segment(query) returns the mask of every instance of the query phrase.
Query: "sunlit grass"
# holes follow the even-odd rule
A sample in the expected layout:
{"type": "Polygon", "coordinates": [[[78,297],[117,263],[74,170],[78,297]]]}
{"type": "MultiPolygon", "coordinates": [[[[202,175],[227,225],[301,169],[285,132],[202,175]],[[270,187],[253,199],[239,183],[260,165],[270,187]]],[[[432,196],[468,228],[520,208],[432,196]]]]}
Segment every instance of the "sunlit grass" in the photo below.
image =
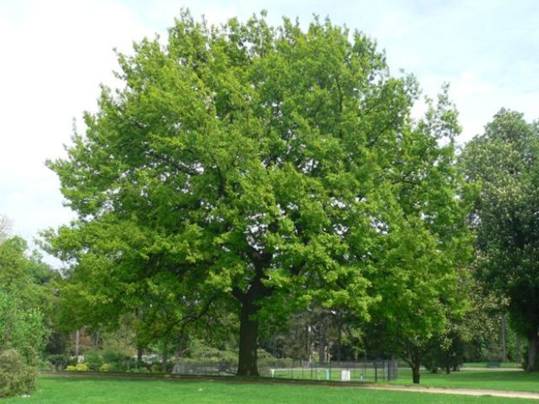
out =
{"type": "Polygon", "coordinates": [[[270,403],[380,403],[389,404],[394,403],[409,404],[435,403],[442,404],[465,403],[518,403],[533,402],[528,400],[487,397],[474,397],[405,392],[369,390],[361,387],[335,387],[327,386],[245,382],[225,381],[175,381],[153,380],[127,380],[107,378],[75,378],[43,377],[39,380],[37,391],[30,397],[0,400],[1,404],[36,403],[42,404],[65,403],[73,404],[132,403],[157,403],[161,404],[172,403],[245,403],[249,404],[270,403]]]}

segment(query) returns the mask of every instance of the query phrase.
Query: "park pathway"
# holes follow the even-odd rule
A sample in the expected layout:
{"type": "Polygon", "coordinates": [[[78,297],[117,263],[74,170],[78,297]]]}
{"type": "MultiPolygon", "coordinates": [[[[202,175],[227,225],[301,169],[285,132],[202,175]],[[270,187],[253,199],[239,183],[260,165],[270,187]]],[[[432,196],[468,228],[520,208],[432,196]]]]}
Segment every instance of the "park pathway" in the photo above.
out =
{"type": "Polygon", "coordinates": [[[369,385],[364,387],[368,389],[390,391],[411,392],[415,392],[437,394],[466,395],[469,396],[487,396],[511,398],[518,398],[539,400],[539,393],[516,391],[507,391],[487,389],[450,388],[425,387],[417,386],[401,386],[383,385],[379,386],[373,385],[369,385]]]}

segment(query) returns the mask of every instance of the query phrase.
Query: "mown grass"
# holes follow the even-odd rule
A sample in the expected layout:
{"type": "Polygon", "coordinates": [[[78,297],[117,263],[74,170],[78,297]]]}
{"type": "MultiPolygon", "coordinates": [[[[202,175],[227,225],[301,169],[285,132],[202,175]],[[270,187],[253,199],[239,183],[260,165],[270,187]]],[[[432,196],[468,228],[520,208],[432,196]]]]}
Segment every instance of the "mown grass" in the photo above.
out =
{"type": "MultiPolygon", "coordinates": [[[[486,362],[467,362],[463,364],[463,368],[488,368],[488,363],[486,362]]],[[[499,367],[502,368],[516,368],[521,369],[522,367],[523,366],[519,363],[515,362],[501,362],[499,367]]]]}
{"type": "MultiPolygon", "coordinates": [[[[529,373],[522,371],[506,370],[475,370],[467,370],[463,367],[463,370],[446,374],[442,372],[435,374],[423,370],[421,377],[421,385],[434,387],[485,389],[539,392],[539,373],[529,373]]],[[[328,374],[333,381],[340,381],[341,374],[339,369],[332,369],[327,375],[325,369],[315,370],[295,368],[293,369],[279,369],[274,372],[274,377],[279,378],[313,380],[325,380],[328,374]]],[[[375,382],[374,369],[354,369],[351,373],[351,379],[356,382],[360,381],[375,382]]],[[[405,385],[412,384],[412,375],[410,369],[400,368],[398,372],[398,378],[390,383],[405,385]]],[[[378,372],[378,382],[384,382],[382,372],[378,372]]]]}
{"type": "MultiPolygon", "coordinates": [[[[463,388],[482,389],[509,390],[535,392],[539,392],[539,372],[530,373],[521,371],[486,370],[482,371],[466,370],[464,369],[458,372],[453,372],[449,374],[442,373],[434,374],[427,372],[421,373],[421,385],[435,387],[463,388]]],[[[407,369],[399,369],[398,379],[392,382],[394,384],[412,384],[412,379],[411,371],[407,369]]]]}
{"type": "Polygon", "coordinates": [[[152,380],[124,380],[108,378],[75,378],[41,377],[38,382],[38,389],[31,397],[0,400],[2,404],[34,403],[45,404],[67,403],[71,404],[134,403],[218,403],[222,404],[233,403],[257,404],[272,403],[382,403],[386,404],[429,403],[445,404],[462,403],[519,403],[534,402],[531,400],[488,397],[472,397],[437,394],[370,390],[360,387],[340,387],[267,383],[255,383],[227,381],[174,381],[152,380]]]}

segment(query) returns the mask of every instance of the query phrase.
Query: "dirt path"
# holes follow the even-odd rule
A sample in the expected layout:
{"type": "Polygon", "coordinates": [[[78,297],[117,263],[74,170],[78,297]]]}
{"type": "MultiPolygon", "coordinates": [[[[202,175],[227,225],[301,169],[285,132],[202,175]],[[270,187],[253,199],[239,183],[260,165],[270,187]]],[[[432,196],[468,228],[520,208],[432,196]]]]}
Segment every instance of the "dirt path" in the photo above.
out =
{"type": "Polygon", "coordinates": [[[363,388],[377,390],[411,392],[439,394],[468,395],[466,396],[487,396],[511,398],[519,398],[539,400],[539,393],[515,391],[506,391],[486,389],[449,388],[424,387],[416,386],[395,386],[387,385],[379,386],[369,385],[363,388]]]}
{"type": "Polygon", "coordinates": [[[510,371],[523,372],[523,368],[491,368],[471,367],[465,367],[461,368],[461,371],[480,371],[489,372],[510,371]]]}

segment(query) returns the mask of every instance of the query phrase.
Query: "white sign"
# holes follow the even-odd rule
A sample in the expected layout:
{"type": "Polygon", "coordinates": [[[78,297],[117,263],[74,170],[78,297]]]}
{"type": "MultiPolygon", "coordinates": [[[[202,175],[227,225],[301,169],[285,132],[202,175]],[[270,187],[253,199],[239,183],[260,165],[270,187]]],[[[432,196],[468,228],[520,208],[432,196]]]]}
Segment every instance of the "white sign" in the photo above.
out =
{"type": "Polygon", "coordinates": [[[341,381],[350,381],[351,379],[351,374],[350,370],[346,369],[347,370],[342,369],[344,370],[341,370],[341,381]]]}

